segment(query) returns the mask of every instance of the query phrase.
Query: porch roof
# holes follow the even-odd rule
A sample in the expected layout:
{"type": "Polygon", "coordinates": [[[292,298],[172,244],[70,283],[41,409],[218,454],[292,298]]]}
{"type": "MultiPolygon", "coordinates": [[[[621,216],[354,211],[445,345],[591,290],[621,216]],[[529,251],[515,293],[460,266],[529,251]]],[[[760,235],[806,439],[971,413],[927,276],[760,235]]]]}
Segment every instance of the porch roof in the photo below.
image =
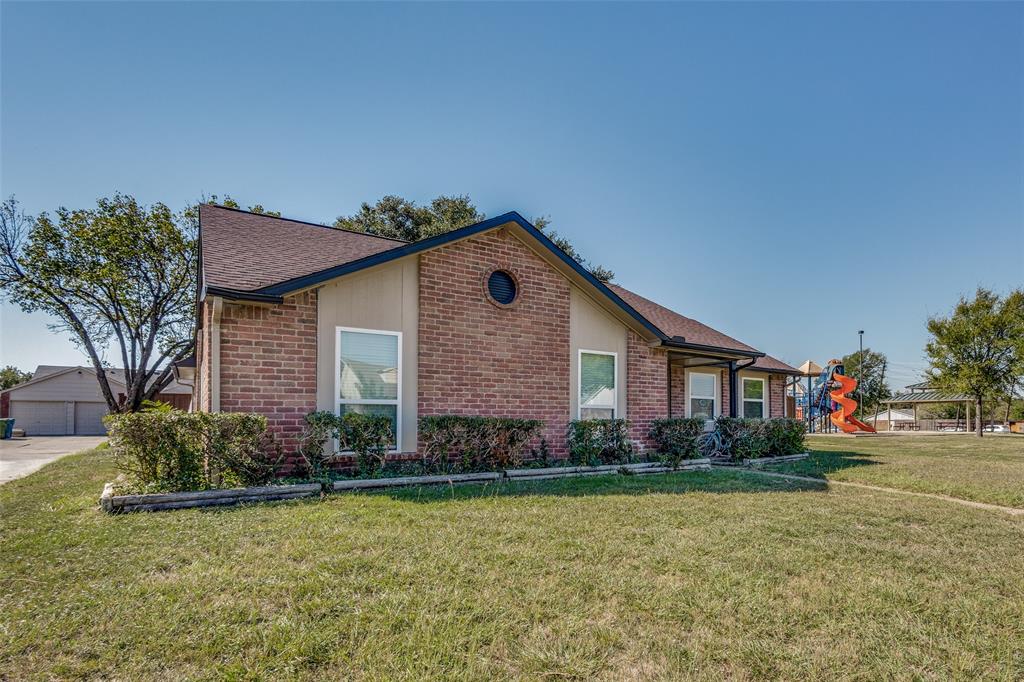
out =
{"type": "Polygon", "coordinates": [[[917,391],[898,394],[888,399],[881,402],[891,404],[904,403],[902,404],[923,403],[958,402],[973,400],[970,395],[958,393],[952,393],[934,390],[927,391],[917,391]]]}

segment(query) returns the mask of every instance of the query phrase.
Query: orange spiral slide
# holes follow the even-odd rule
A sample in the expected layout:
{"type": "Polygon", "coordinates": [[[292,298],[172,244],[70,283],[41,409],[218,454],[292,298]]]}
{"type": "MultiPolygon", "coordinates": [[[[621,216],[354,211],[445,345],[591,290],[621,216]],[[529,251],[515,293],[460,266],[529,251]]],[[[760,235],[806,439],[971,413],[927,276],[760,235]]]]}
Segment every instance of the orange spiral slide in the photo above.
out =
{"type": "Polygon", "coordinates": [[[829,392],[832,400],[839,405],[838,409],[830,414],[830,418],[833,424],[843,432],[850,433],[860,430],[876,433],[874,428],[858,420],[852,416],[857,406],[857,402],[853,399],[845,396],[847,394],[853,392],[858,384],[857,380],[839,373],[835,372],[831,378],[840,384],[840,388],[829,392]]]}

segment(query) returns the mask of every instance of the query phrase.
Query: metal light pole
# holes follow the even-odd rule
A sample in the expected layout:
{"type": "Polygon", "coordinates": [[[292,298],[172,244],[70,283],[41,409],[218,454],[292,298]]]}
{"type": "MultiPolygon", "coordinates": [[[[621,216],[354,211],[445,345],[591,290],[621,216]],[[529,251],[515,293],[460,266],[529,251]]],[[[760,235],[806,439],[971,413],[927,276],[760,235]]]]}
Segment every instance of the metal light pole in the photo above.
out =
{"type": "Polygon", "coordinates": [[[864,378],[863,369],[864,368],[863,341],[864,330],[859,330],[859,347],[860,347],[858,379],[858,391],[860,416],[862,419],[864,414],[863,395],[863,382],[864,378]]]}

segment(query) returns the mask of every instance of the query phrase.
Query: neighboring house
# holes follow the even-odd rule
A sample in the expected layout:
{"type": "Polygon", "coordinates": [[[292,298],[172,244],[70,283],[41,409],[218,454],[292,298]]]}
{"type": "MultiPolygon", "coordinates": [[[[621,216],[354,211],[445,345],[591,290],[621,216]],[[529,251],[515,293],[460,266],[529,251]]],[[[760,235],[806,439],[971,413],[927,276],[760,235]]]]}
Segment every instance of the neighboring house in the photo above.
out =
{"type": "Polygon", "coordinates": [[[195,382],[194,408],[209,411],[251,411],[265,414],[287,449],[294,448],[305,414],[315,410],[371,412],[389,415],[396,426],[396,452],[416,453],[418,417],[445,414],[508,416],[541,419],[552,456],[567,455],[566,430],[570,419],[612,416],[631,420],[631,437],[646,447],[651,420],[671,416],[783,416],[785,377],[798,371],[758,350],[617,285],[604,285],[517,213],[509,213],[445,234],[412,243],[204,204],[200,208],[200,257],[197,356],[177,367],[180,377],[195,382]]]}
{"type": "MultiPolygon", "coordinates": [[[[0,417],[14,417],[16,427],[30,436],[45,435],[101,435],[107,433],[101,419],[108,413],[108,407],[103,397],[93,368],[78,366],[43,366],[38,367],[30,380],[0,392],[0,417]]],[[[156,398],[186,410],[190,406],[192,387],[173,382],[156,398]]],[[[107,369],[107,374],[111,389],[119,399],[123,397],[126,386],[122,369],[107,369]]]]}

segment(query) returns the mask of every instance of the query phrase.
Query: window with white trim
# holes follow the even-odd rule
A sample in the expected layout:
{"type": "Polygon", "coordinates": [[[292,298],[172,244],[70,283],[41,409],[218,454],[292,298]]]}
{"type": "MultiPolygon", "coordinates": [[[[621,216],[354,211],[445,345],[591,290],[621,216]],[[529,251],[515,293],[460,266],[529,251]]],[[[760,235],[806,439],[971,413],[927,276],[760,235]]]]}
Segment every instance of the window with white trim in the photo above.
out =
{"type": "Polygon", "coordinates": [[[385,415],[392,421],[393,447],[398,450],[401,424],[401,332],[370,330],[338,327],[337,331],[336,398],[337,414],[356,413],[385,415]]]}
{"type": "Polygon", "coordinates": [[[765,383],[764,379],[758,378],[745,378],[741,378],[742,387],[743,416],[746,418],[765,418],[765,383]]]}
{"type": "Polygon", "coordinates": [[[717,375],[709,373],[689,372],[689,394],[688,405],[690,417],[695,418],[714,419],[718,412],[717,405],[718,401],[717,392],[717,375]]]}
{"type": "Polygon", "coordinates": [[[617,392],[616,387],[617,365],[617,354],[612,352],[579,350],[578,418],[583,419],[612,419],[617,417],[617,392]]]}

